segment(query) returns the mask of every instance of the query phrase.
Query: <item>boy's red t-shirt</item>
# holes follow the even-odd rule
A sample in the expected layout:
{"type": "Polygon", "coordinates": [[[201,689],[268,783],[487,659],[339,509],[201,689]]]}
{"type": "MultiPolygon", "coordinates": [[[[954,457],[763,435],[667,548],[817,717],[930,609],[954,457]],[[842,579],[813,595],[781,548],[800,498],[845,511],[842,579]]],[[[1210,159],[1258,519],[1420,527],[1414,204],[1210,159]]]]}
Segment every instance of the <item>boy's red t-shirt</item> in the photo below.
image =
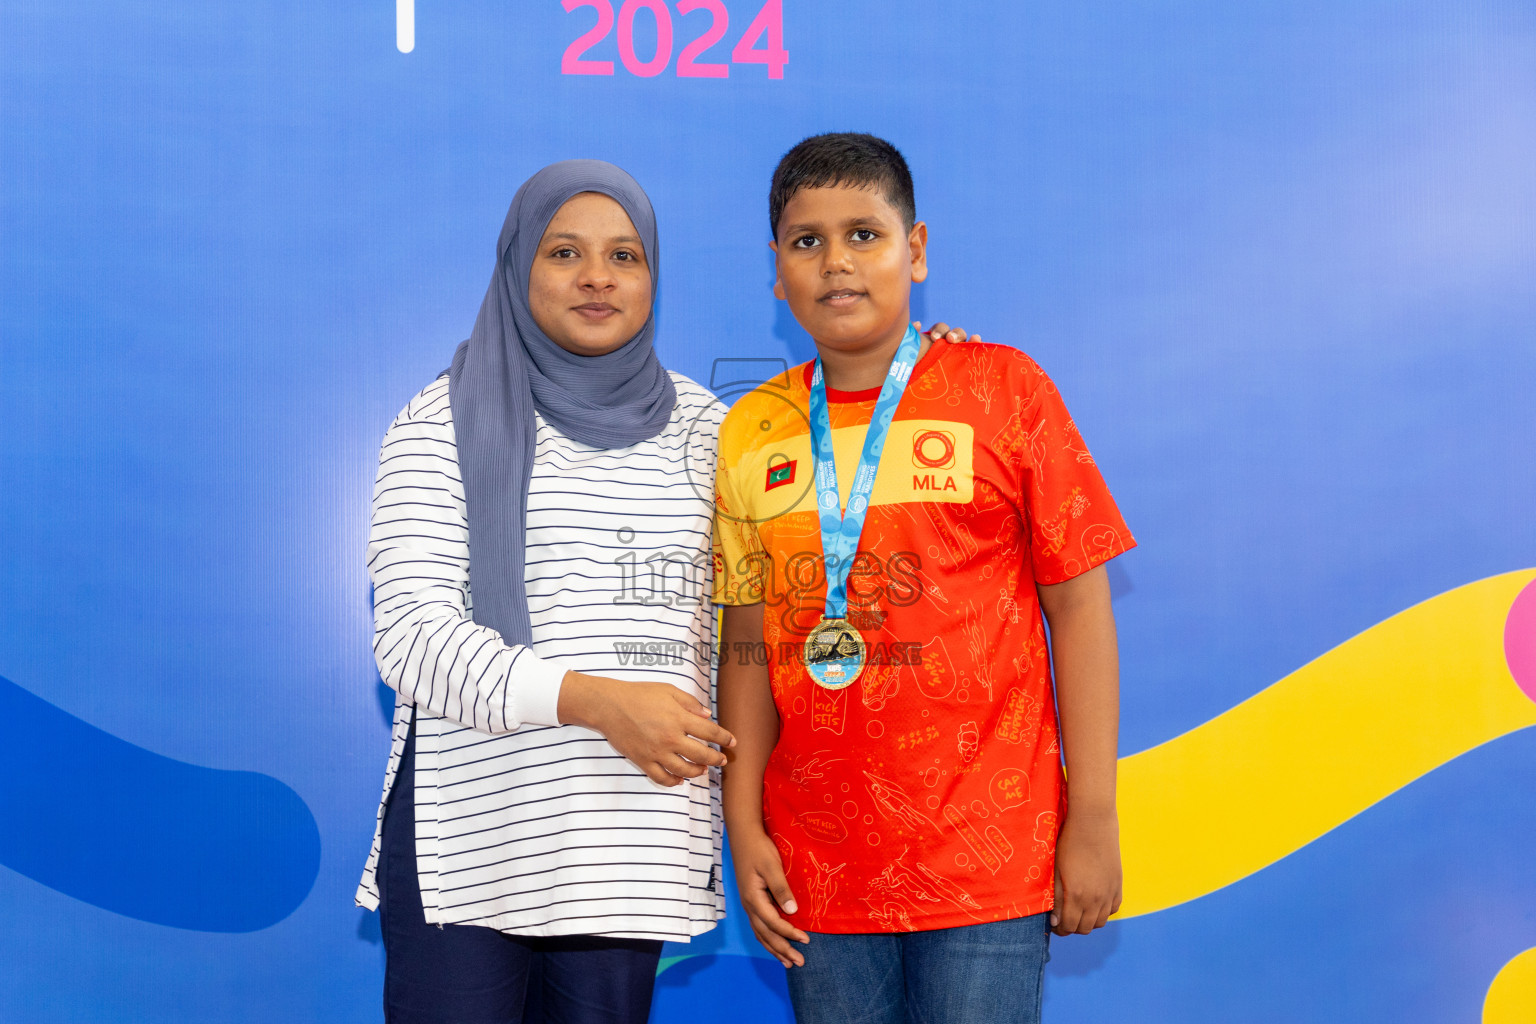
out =
{"type": "MultiPolygon", "coordinates": [[[[765,603],[764,634],[781,735],[764,774],[764,814],[800,908],[789,920],[808,931],[877,932],[935,929],[1032,915],[1052,907],[1055,841],[1064,795],[1049,659],[1035,584],[1062,583],[1135,545],[1054,384],[1028,356],[1004,345],[939,342],[919,360],[891,425],[849,585],[849,619],[864,636],[871,660],[853,686],[832,692],[814,683],[804,670],[800,646],[823,612],[825,581],[808,422],[809,364],[766,383],[734,405],[721,429],[715,540],[716,599],[725,604],[765,603]]],[[[844,505],[878,391],[828,394],[838,475],[844,505]]]]}

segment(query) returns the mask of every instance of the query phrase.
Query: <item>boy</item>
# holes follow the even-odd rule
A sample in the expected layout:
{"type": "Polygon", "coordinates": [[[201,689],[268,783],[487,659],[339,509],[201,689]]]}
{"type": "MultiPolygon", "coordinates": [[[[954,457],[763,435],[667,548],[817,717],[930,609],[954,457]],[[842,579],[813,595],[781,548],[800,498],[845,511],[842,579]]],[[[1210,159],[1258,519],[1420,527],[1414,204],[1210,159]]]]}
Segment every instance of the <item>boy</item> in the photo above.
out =
{"type": "Polygon", "coordinates": [[[736,404],[721,427],[716,536],[717,600],[726,606],[718,693],[720,723],[738,739],[724,780],[724,810],[741,896],[757,938],[788,968],[791,998],[800,1024],[854,1021],[1037,1022],[1048,937],[1101,928],[1120,903],[1120,871],[1114,789],[1118,706],[1117,653],[1104,562],[1135,544],[1052,383],[1026,355],[1001,345],[935,343],[908,330],[910,285],[927,277],[925,224],[916,221],[910,173],[894,146],[868,135],[834,134],[809,138],[787,153],[775,172],[769,201],[779,296],[814,340],[819,359],[766,383],[736,404]],[[1072,782],[1069,812],[1060,758],[1072,782]],[[1048,654],[1041,611],[1052,630],[1048,654]]]}

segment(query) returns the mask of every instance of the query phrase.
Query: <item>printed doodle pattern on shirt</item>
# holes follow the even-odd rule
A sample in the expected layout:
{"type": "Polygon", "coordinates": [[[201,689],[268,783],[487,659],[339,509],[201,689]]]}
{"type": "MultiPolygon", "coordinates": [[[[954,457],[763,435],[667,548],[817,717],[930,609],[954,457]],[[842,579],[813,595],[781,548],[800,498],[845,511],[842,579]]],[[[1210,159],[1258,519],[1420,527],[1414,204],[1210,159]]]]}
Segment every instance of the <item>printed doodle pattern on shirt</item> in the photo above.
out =
{"type": "MultiPolygon", "coordinates": [[[[1033,914],[1051,907],[1054,845],[1063,798],[1055,709],[1036,583],[1062,583],[1135,544],[1053,383],[1026,355],[1001,345],[937,343],[919,360],[890,427],[848,587],[848,617],[865,639],[871,661],[854,687],[830,692],[812,683],[796,655],[822,610],[826,587],[814,490],[774,484],[791,462],[803,478],[813,458],[806,422],[810,368],[799,367],[741,399],[723,423],[717,484],[716,597],[724,603],[763,603],[771,685],[782,723],[781,739],[765,771],[765,815],[794,891],[809,894],[792,920],[810,931],[859,932],[942,928],[1033,914]]],[[[845,502],[876,394],[827,392],[840,498],[845,502]]]]}

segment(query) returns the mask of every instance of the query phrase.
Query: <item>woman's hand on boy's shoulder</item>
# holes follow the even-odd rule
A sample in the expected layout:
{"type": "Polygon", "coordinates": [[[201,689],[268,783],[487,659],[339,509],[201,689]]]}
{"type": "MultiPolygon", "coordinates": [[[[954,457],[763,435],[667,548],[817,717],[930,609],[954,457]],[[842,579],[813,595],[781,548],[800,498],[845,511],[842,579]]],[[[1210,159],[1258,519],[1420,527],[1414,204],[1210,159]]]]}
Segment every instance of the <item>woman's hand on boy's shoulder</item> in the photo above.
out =
{"type": "MultiPolygon", "coordinates": [[[[946,324],[941,322],[935,324],[925,332],[932,341],[946,340],[953,343],[960,343],[970,341],[979,343],[983,340],[980,335],[968,335],[964,329],[959,327],[951,328],[946,324]]],[[[920,321],[914,321],[912,326],[920,332],[924,332],[920,321]]]]}
{"type": "Polygon", "coordinates": [[[803,944],[809,942],[809,936],[786,920],[780,912],[795,913],[797,906],[787,881],[779,851],[771,839],[761,828],[728,828],[738,891],[753,931],[759,942],[787,968],[804,965],[804,956],[790,944],[790,939],[803,944]]]}
{"type": "Polygon", "coordinates": [[[1085,934],[1103,926],[1120,907],[1122,898],[1122,876],[1117,819],[1113,811],[1101,815],[1081,814],[1075,819],[1069,806],[1058,840],[1056,854],[1055,905],[1049,921],[1056,935],[1085,934]]]}

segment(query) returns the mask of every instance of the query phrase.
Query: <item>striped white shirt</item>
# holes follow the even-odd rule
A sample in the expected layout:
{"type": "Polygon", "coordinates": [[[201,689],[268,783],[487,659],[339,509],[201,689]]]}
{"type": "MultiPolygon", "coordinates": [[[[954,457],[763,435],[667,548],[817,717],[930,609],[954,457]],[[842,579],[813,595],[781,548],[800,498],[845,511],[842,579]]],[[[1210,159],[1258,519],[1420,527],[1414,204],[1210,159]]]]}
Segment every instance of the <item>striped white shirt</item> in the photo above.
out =
{"type": "MultiPolygon", "coordinates": [[[[579,934],[683,940],[710,929],[724,912],[718,770],[670,789],[654,783],[595,732],[556,722],[559,683],[567,668],[622,679],[668,681],[712,708],[710,547],[716,438],[724,408],[699,384],[674,373],[678,404],[661,434],[625,449],[594,449],[566,437],[538,416],[526,520],[526,584],[532,631],[531,646],[512,645],[470,617],[468,528],[446,376],[429,385],[395,418],[382,443],[367,558],[374,587],[376,660],[383,679],[399,693],[383,794],[388,799],[414,712],[416,725],[416,853],[426,922],[483,925],[526,936],[579,934]]],[[[380,902],[376,879],[384,802],[356,900],[371,910],[380,902]]]]}

